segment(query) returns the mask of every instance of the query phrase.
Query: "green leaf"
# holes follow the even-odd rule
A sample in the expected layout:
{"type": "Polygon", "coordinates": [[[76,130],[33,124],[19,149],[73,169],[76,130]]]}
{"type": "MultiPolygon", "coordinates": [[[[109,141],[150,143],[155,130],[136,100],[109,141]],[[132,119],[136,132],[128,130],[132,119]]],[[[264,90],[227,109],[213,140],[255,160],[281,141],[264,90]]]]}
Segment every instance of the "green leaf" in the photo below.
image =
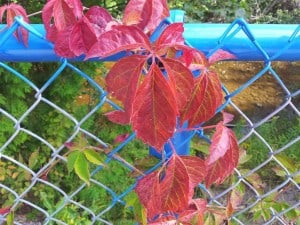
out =
{"type": "Polygon", "coordinates": [[[40,192],[40,196],[43,204],[48,210],[52,211],[54,209],[53,206],[54,205],[53,202],[51,202],[48,196],[45,192],[40,192]]]}
{"type": "Polygon", "coordinates": [[[92,163],[98,165],[104,165],[104,159],[101,157],[102,156],[93,150],[91,149],[87,149],[83,151],[84,154],[87,160],[92,163]]]}
{"type": "Polygon", "coordinates": [[[295,162],[290,158],[286,155],[276,155],[277,160],[279,160],[289,171],[293,173],[296,172],[297,168],[296,170],[297,167],[295,167],[296,162],[295,162]]]}
{"type": "Polygon", "coordinates": [[[294,180],[298,183],[300,183],[300,175],[296,175],[293,179],[294,180]]]}
{"type": "Polygon", "coordinates": [[[35,166],[39,159],[39,153],[36,149],[36,151],[32,152],[30,156],[29,157],[28,161],[28,165],[31,169],[32,168],[35,166]]]}
{"type": "Polygon", "coordinates": [[[81,152],[77,150],[78,151],[75,151],[71,152],[67,158],[67,168],[69,172],[69,173],[73,171],[75,162],[77,158],[79,153],[81,152]]]}
{"type": "Polygon", "coordinates": [[[79,177],[81,179],[89,185],[90,183],[89,178],[90,180],[90,174],[88,166],[88,162],[86,158],[82,152],[79,152],[75,161],[74,166],[75,172],[79,177]]]}
{"type": "Polygon", "coordinates": [[[135,214],[135,219],[139,221],[142,225],[146,225],[147,223],[147,217],[146,210],[140,202],[138,196],[135,192],[130,192],[126,197],[126,203],[125,208],[126,208],[132,207],[133,208],[134,216],[135,214]]]}
{"type": "Polygon", "coordinates": [[[7,225],[13,225],[14,223],[14,211],[12,211],[7,215],[6,219],[7,221],[7,225]]]}
{"type": "Polygon", "coordinates": [[[244,149],[240,149],[239,154],[240,158],[239,156],[239,160],[238,165],[239,165],[243,164],[250,160],[252,157],[251,155],[248,155],[244,149]]]}

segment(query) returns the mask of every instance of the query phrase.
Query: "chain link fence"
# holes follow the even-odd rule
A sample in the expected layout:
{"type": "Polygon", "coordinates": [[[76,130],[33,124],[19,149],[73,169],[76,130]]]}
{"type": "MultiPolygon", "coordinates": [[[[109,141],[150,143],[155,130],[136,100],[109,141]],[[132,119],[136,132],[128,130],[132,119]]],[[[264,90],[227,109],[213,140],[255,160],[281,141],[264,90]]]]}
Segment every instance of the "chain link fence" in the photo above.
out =
{"type": "MultiPolygon", "coordinates": [[[[46,49],[52,49],[52,44],[46,41],[43,32],[17,18],[14,25],[0,34],[1,73],[0,81],[0,208],[10,207],[16,213],[13,224],[135,224],[131,210],[126,204],[126,200],[135,186],[136,167],[141,166],[142,158],[148,156],[148,147],[136,140],[128,127],[123,128],[109,123],[103,115],[107,110],[118,107],[117,102],[110,98],[105,89],[99,69],[81,71],[82,64],[57,58],[58,63],[41,63],[31,64],[21,63],[33,56],[42,62],[55,60],[50,59],[47,51],[37,53],[31,49],[41,47],[30,45],[38,39],[46,49]],[[85,145],[94,146],[105,158],[105,166],[90,166],[91,174],[89,187],[74,174],[68,172],[66,162],[66,143],[73,143],[83,136],[85,145]],[[15,39],[13,33],[20,25],[29,30],[31,40],[27,49],[15,39]],[[116,138],[123,134],[124,141],[117,143],[116,138]],[[29,72],[35,72],[36,76],[31,76],[29,72]],[[19,48],[22,54],[17,54],[19,48]]],[[[299,118],[300,114],[300,65],[296,62],[277,62],[289,49],[293,49],[295,54],[300,54],[299,37],[300,25],[291,33],[284,46],[279,46],[280,50],[270,55],[263,48],[247,23],[238,19],[224,31],[214,49],[222,48],[230,51],[230,42],[241,33],[250,41],[249,51],[259,52],[261,63],[240,62],[239,58],[233,62],[222,62],[215,66],[224,82],[225,103],[221,108],[234,114],[236,118],[232,125],[237,134],[241,148],[241,163],[232,177],[221,186],[208,190],[203,185],[199,185],[198,195],[208,199],[211,208],[222,214],[226,208],[228,196],[234,196],[239,202],[231,219],[231,224],[296,224],[300,205],[300,122],[299,118]],[[240,77],[231,77],[232,69],[241,70],[240,77]],[[270,86],[274,87],[275,91],[271,91],[270,86]]],[[[192,153],[201,155],[197,148],[206,149],[210,134],[199,131],[192,140],[191,149],[192,153]]],[[[0,213],[0,223],[4,223],[8,218],[0,213]]],[[[228,221],[218,221],[222,224],[228,224],[228,221]]]]}

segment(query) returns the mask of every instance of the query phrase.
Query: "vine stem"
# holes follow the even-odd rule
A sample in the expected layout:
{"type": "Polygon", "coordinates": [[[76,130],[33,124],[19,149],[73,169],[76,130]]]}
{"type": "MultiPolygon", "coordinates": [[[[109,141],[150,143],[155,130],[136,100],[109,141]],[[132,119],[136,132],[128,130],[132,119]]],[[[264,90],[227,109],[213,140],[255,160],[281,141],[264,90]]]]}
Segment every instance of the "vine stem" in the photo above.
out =
{"type": "MultiPolygon", "coordinates": [[[[117,154],[115,154],[111,156],[112,158],[117,160],[121,162],[127,166],[132,170],[138,173],[143,176],[145,176],[145,174],[141,171],[132,165],[123,158],[117,154]]],[[[86,147],[97,151],[102,152],[107,155],[109,155],[111,151],[109,148],[101,148],[93,146],[90,146],[86,147]]]]}
{"type": "Polygon", "coordinates": [[[198,128],[180,128],[177,130],[178,132],[191,131],[203,130],[210,129],[215,129],[217,125],[209,125],[211,126],[206,126],[198,128]]]}
{"type": "Polygon", "coordinates": [[[42,10],[40,11],[39,11],[32,13],[26,16],[29,17],[27,18],[31,17],[41,14],[42,14],[42,10]]]}
{"type": "Polygon", "coordinates": [[[168,143],[170,146],[173,154],[176,154],[176,150],[174,144],[173,145],[172,141],[169,140],[168,143]]]}

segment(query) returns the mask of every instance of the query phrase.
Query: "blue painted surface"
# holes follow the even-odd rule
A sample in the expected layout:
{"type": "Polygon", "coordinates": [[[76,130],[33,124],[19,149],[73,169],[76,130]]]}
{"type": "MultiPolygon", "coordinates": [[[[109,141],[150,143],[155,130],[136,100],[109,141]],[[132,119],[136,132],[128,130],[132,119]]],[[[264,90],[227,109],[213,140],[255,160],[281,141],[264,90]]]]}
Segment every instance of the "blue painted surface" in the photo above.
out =
{"type": "MultiPolygon", "coordinates": [[[[248,24],[244,21],[239,19],[230,24],[208,24],[196,23],[192,24],[188,23],[183,24],[185,29],[184,34],[187,43],[208,55],[218,47],[229,51],[235,55],[238,60],[253,61],[261,60],[265,61],[266,57],[257,49],[256,43],[264,50],[268,57],[276,60],[291,61],[296,61],[300,60],[300,38],[298,34],[300,28],[298,25],[276,24],[248,24]]],[[[27,27],[30,31],[29,44],[28,48],[14,38],[3,38],[7,32],[12,33],[5,28],[5,25],[0,25],[1,32],[0,35],[0,44],[1,48],[0,57],[0,61],[7,62],[40,62],[61,61],[60,57],[56,56],[53,50],[53,45],[45,40],[45,30],[43,25],[39,24],[33,24],[27,27]],[[39,35],[32,34],[37,32],[39,35]]],[[[161,25],[151,39],[155,40],[161,31],[168,23],[175,22],[183,22],[184,12],[180,10],[171,11],[171,16],[161,25]]],[[[119,54],[102,60],[94,59],[101,61],[113,61],[118,59],[123,56],[119,54]]],[[[85,57],[80,57],[73,60],[80,61],[85,57]]]]}

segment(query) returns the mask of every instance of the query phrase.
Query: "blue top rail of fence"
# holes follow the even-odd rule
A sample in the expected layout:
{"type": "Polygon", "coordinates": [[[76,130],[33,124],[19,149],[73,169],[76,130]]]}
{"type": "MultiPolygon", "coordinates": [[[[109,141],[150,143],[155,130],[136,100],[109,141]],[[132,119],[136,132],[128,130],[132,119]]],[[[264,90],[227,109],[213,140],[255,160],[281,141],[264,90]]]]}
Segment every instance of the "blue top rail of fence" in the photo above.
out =
{"type": "MultiPolygon", "coordinates": [[[[229,51],[236,56],[237,60],[246,61],[265,61],[269,60],[288,61],[300,61],[300,26],[296,24],[249,24],[242,19],[236,19],[232,24],[188,23],[184,23],[184,36],[187,43],[208,55],[216,49],[221,48],[229,51]]],[[[45,39],[45,30],[43,24],[27,24],[20,18],[16,18],[15,24],[8,30],[5,24],[0,25],[0,61],[5,62],[48,62],[59,61],[62,59],[55,54],[52,44],[45,39]],[[18,26],[22,26],[30,31],[28,48],[14,38],[11,38],[11,34],[16,30],[18,26]]],[[[166,24],[174,22],[183,22],[184,12],[180,10],[173,10],[170,17],[161,24],[157,29],[157,33],[160,33],[166,24]]],[[[118,55],[103,59],[100,61],[113,61],[123,56],[122,53],[118,55]]],[[[75,59],[79,61],[83,60],[83,56],[75,59]]]]}

